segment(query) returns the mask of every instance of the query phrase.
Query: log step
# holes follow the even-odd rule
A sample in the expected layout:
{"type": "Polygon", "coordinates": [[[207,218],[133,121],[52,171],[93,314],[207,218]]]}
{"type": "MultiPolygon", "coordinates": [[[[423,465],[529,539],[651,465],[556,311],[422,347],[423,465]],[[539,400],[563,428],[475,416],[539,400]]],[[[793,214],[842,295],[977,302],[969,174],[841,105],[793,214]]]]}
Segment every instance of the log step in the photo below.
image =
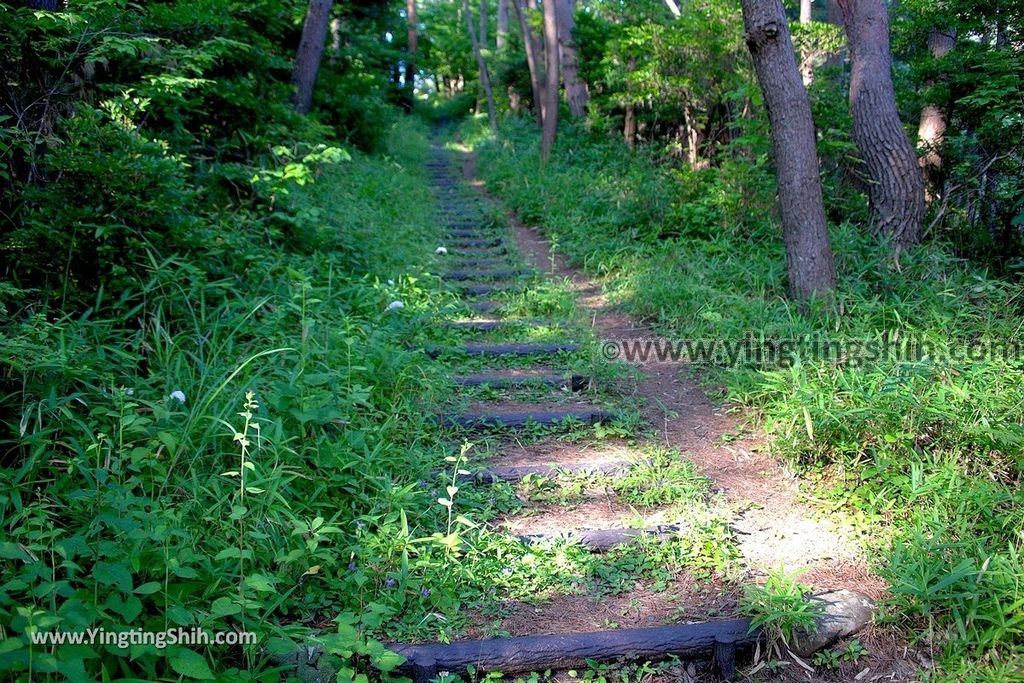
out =
{"type": "Polygon", "coordinates": [[[503,303],[498,301],[477,301],[473,302],[469,302],[465,304],[471,310],[481,313],[490,313],[499,310],[503,305],[503,303]]]}
{"type": "Polygon", "coordinates": [[[474,284],[458,282],[454,286],[458,289],[459,293],[465,296],[486,296],[505,293],[512,291],[521,291],[527,287],[526,283],[503,282],[491,284],[474,284]]]}
{"type": "Polygon", "coordinates": [[[470,429],[523,427],[528,425],[547,426],[559,424],[566,420],[572,419],[588,424],[596,424],[609,421],[614,417],[611,413],[597,408],[574,408],[562,410],[545,410],[539,408],[535,410],[521,410],[501,412],[473,412],[456,415],[439,416],[439,421],[446,426],[470,429]]]}
{"type": "Polygon", "coordinates": [[[471,259],[463,258],[459,260],[459,265],[464,268],[473,268],[493,266],[509,266],[513,265],[508,258],[479,258],[471,259]]]}
{"type": "Polygon", "coordinates": [[[567,352],[577,352],[581,347],[576,343],[506,343],[502,344],[481,342],[472,342],[466,344],[461,350],[464,354],[474,356],[514,356],[545,355],[567,352]]]}
{"type": "Polygon", "coordinates": [[[442,276],[443,279],[460,281],[473,280],[489,280],[512,279],[536,275],[533,271],[521,269],[502,269],[497,270],[467,270],[449,271],[442,276]]]}
{"type": "Polygon", "coordinates": [[[629,471],[632,466],[630,462],[621,462],[576,463],[505,466],[490,466],[459,477],[463,481],[469,481],[481,484],[492,484],[500,482],[513,482],[521,480],[530,475],[552,478],[567,474],[601,474],[613,476],[619,475],[629,471]]]}
{"type": "Polygon", "coordinates": [[[566,376],[558,373],[535,373],[520,375],[506,375],[478,374],[454,377],[453,381],[457,386],[468,387],[488,386],[494,388],[506,388],[536,385],[543,385],[561,387],[565,386],[574,392],[582,391],[588,388],[590,383],[589,378],[579,375],[566,376]]]}
{"type": "Polygon", "coordinates": [[[476,258],[490,258],[509,254],[507,246],[497,246],[499,247],[477,248],[452,247],[460,256],[464,255],[476,258]]]}
{"type": "Polygon", "coordinates": [[[493,238],[475,239],[470,238],[453,240],[453,246],[457,249],[498,247],[503,246],[503,238],[498,237],[493,238]]]}
{"type": "Polygon", "coordinates": [[[751,629],[750,619],[732,619],[709,622],[617,630],[458,641],[452,643],[388,644],[387,648],[407,658],[397,671],[413,676],[414,683],[427,683],[441,671],[462,672],[473,666],[477,672],[521,673],[571,669],[587,666],[589,661],[606,662],[626,659],[633,661],[655,661],[674,656],[686,659],[715,657],[722,677],[731,677],[735,670],[735,655],[738,648],[751,649],[762,636],[758,629],[751,629]]]}
{"type": "Polygon", "coordinates": [[[524,543],[538,543],[549,542],[559,539],[568,539],[582,545],[592,552],[598,553],[607,552],[613,548],[631,543],[645,537],[652,537],[662,540],[669,540],[679,534],[681,529],[676,525],[661,525],[661,526],[642,528],[622,528],[587,530],[574,531],[561,534],[533,534],[523,535],[519,537],[524,543]]]}

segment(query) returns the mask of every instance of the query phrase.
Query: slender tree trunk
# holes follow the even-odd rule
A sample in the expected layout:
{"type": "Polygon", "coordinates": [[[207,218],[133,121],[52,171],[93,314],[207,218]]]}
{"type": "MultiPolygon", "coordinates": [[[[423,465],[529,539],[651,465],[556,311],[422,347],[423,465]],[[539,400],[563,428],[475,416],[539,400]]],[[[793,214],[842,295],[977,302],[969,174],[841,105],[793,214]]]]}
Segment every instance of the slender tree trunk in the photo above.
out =
{"type": "MultiPolygon", "coordinates": [[[[812,84],[814,75],[813,72],[813,60],[814,56],[810,49],[805,49],[801,54],[801,74],[804,85],[808,87],[812,84]]],[[[800,24],[807,25],[812,22],[812,5],[811,0],[800,0],[800,24]]]]}
{"type": "MultiPolygon", "coordinates": [[[[638,128],[636,114],[636,106],[630,91],[630,81],[627,77],[626,86],[627,90],[626,95],[629,101],[626,105],[624,125],[624,139],[627,146],[630,150],[635,150],[636,146],[638,128]]],[[[631,56],[626,59],[626,69],[627,73],[632,73],[636,67],[636,61],[635,57],[631,56]]]]}
{"type": "Polygon", "coordinates": [[[834,265],[825,218],[815,140],[815,131],[807,94],[801,80],[783,6],[781,0],[741,0],[747,41],[768,112],[772,135],[784,240],[786,250],[791,294],[799,300],[816,295],[828,295],[835,287],[834,265]]]}
{"type": "Polygon", "coordinates": [[[480,0],[479,7],[480,14],[479,21],[479,43],[482,49],[487,46],[488,42],[489,16],[489,0],[480,0]]]}
{"type": "Polygon", "coordinates": [[[542,164],[547,162],[554,144],[557,132],[557,127],[559,103],[559,80],[560,68],[556,0],[543,0],[546,78],[544,89],[544,102],[540,156],[542,164]]]}
{"type": "Polygon", "coordinates": [[[308,113],[312,107],[313,91],[319,68],[326,39],[332,0],[310,0],[296,57],[293,75],[296,91],[293,102],[298,113],[308,113]]]}
{"type": "Polygon", "coordinates": [[[537,44],[530,28],[526,9],[525,0],[510,0],[513,4],[519,25],[530,75],[533,103],[538,125],[543,125],[543,115],[544,103],[543,86],[540,74],[541,62],[537,44]]]}
{"type": "Polygon", "coordinates": [[[920,239],[925,205],[923,176],[916,155],[898,116],[891,74],[891,56],[889,42],[889,24],[885,0],[838,0],[845,16],[845,28],[851,53],[850,105],[853,117],[854,137],[872,182],[868,190],[872,213],[872,232],[890,238],[897,249],[917,243],[920,239]]]}
{"type": "Polygon", "coordinates": [[[630,150],[635,150],[637,134],[637,125],[635,109],[635,105],[631,102],[626,105],[624,121],[624,139],[625,143],[630,150]]]}
{"type": "Polygon", "coordinates": [[[578,118],[585,115],[589,97],[587,87],[580,77],[578,63],[577,48],[574,36],[573,0],[555,0],[556,9],[558,38],[562,75],[569,107],[573,116],[578,118]]]}
{"type": "Polygon", "coordinates": [[[332,67],[336,65],[341,46],[341,21],[337,18],[333,18],[330,22],[330,31],[331,41],[329,59],[329,63],[332,67]]]}
{"type": "Polygon", "coordinates": [[[509,0],[498,0],[496,38],[496,49],[500,52],[507,49],[508,43],[509,17],[509,0]]]}
{"type": "Polygon", "coordinates": [[[405,85],[406,89],[410,111],[414,100],[416,64],[415,65],[418,47],[417,6],[417,0],[406,0],[407,22],[407,50],[405,72],[405,85]]]}
{"type": "Polygon", "coordinates": [[[488,69],[481,50],[468,0],[462,0],[462,8],[465,19],[473,53],[478,65],[480,82],[486,98],[490,128],[493,134],[497,135],[497,123],[495,103],[488,69]]]}
{"type": "Polygon", "coordinates": [[[677,18],[681,16],[681,11],[679,6],[676,0],[665,0],[666,5],[673,16],[673,17],[677,18]]]}
{"type": "MultiPolygon", "coordinates": [[[[946,121],[945,114],[939,106],[934,104],[926,104],[921,111],[918,129],[918,144],[923,153],[919,160],[925,175],[926,202],[932,202],[942,184],[942,169],[943,163],[941,148],[945,139],[946,121]]],[[[949,53],[956,46],[956,34],[954,29],[941,30],[933,27],[928,36],[928,48],[934,58],[939,59],[949,53]]],[[[931,86],[934,82],[927,82],[925,86],[931,86]]]]}

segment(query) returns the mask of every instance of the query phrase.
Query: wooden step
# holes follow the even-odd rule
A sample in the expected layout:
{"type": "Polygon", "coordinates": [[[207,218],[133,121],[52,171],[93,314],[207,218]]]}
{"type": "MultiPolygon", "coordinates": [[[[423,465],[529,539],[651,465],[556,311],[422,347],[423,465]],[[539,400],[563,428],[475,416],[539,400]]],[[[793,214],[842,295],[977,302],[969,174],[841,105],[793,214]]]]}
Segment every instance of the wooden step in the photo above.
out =
{"type": "Polygon", "coordinates": [[[596,424],[612,420],[614,415],[595,406],[586,408],[548,409],[543,408],[488,412],[468,412],[463,414],[439,416],[439,421],[446,426],[466,429],[511,428],[533,425],[540,426],[550,426],[560,424],[567,420],[574,420],[587,424],[596,424]]]}
{"type": "Polygon", "coordinates": [[[464,481],[469,481],[481,484],[492,484],[500,482],[517,482],[531,475],[549,478],[556,478],[563,475],[573,475],[600,474],[612,476],[620,475],[628,472],[632,465],[628,462],[570,463],[561,464],[555,463],[532,465],[501,466],[497,465],[489,466],[458,477],[464,481]]]}
{"type": "Polygon", "coordinates": [[[522,269],[498,269],[494,270],[464,270],[450,271],[441,276],[443,279],[460,281],[475,280],[491,280],[512,279],[535,275],[533,271],[522,269]]]}
{"type": "Polygon", "coordinates": [[[457,386],[468,387],[488,386],[494,388],[504,388],[521,387],[535,385],[543,385],[561,387],[568,387],[571,391],[578,392],[589,388],[589,379],[580,375],[567,376],[556,373],[533,373],[517,375],[480,373],[471,375],[453,377],[453,381],[457,386]]]}

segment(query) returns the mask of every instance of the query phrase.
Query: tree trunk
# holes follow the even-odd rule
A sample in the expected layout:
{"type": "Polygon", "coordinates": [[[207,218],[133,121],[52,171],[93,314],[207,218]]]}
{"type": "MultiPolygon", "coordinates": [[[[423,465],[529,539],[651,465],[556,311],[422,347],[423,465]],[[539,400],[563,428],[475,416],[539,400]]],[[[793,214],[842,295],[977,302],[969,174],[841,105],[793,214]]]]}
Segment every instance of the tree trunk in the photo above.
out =
{"type": "Polygon", "coordinates": [[[507,49],[508,43],[509,15],[509,0],[499,0],[498,5],[496,39],[496,47],[499,52],[507,49]]]}
{"type": "Polygon", "coordinates": [[[560,67],[556,0],[543,0],[546,77],[544,89],[544,102],[540,156],[542,164],[548,160],[556,138],[559,103],[559,83],[560,67]]]}
{"type": "Polygon", "coordinates": [[[574,117],[581,117],[585,115],[589,97],[586,84],[580,79],[576,43],[573,35],[574,29],[573,0],[555,0],[556,9],[558,38],[561,63],[562,74],[570,111],[574,117]]]}
{"type": "MultiPolygon", "coordinates": [[[[801,76],[805,87],[809,87],[813,81],[813,61],[814,55],[809,49],[805,49],[801,55],[801,76]]],[[[812,23],[812,5],[811,0],[800,0],[800,23],[806,25],[812,23]]]]}
{"type": "Polygon", "coordinates": [[[631,150],[635,150],[637,133],[637,124],[635,112],[635,105],[632,103],[626,104],[624,124],[624,140],[627,146],[631,150]]]}
{"type": "Polygon", "coordinates": [[[293,102],[297,113],[308,113],[312,107],[313,92],[326,39],[332,0],[310,0],[296,57],[293,75],[293,83],[297,86],[293,102]]]}
{"type": "Polygon", "coordinates": [[[490,128],[493,134],[497,135],[497,124],[495,103],[488,69],[481,50],[468,0],[462,0],[462,8],[465,19],[473,53],[478,65],[480,82],[486,98],[490,128]]]}
{"type": "Polygon", "coordinates": [[[544,103],[543,86],[540,74],[541,62],[537,44],[530,28],[526,9],[525,0],[511,0],[520,26],[521,35],[530,75],[533,103],[538,125],[543,125],[543,113],[544,103]]]}
{"type": "MultiPolygon", "coordinates": [[[[918,130],[918,144],[923,153],[919,160],[925,176],[926,202],[930,203],[935,197],[938,190],[941,186],[943,160],[941,154],[941,148],[944,142],[946,123],[945,114],[940,107],[934,104],[926,104],[921,111],[918,130]]],[[[941,30],[933,27],[928,36],[928,48],[934,58],[939,59],[949,53],[956,46],[956,33],[954,29],[941,30]]],[[[933,82],[928,81],[925,85],[932,86],[933,82]]]]}
{"type": "Polygon", "coordinates": [[[888,32],[889,26],[885,0],[839,0],[845,19],[845,28],[851,54],[850,104],[853,117],[854,138],[872,181],[868,191],[872,212],[872,231],[891,240],[897,249],[917,243],[920,239],[925,205],[923,176],[913,148],[898,116],[891,74],[891,57],[888,32]]]}
{"type": "Polygon", "coordinates": [[[781,0],[741,0],[746,33],[745,38],[764,97],[771,128],[784,240],[787,256],[791,294],[798,299],[806,299],[816,294],[827,295],[835,288],[834,265],[825,218],[815,141],[815,131],[807,94],[801,80],[783,6],[781,0]]]}
{"type": "Polygon", "coordinates": [[[415,63],[418,47],[417,10],[417,0],[406,0],[407,22],[407,50],[405,70],[405,84],[410,111],[414,100],[414,92],[416,67],[415,63]]]}
{"type": "Polygon", "coordinates": [[[480,0],[479,35],[478,39],[482,50],[486,45],[487,47],[489,23],[489,0],[480,0]]]}
{"type": "Polygon", "coordinates": [[[677,18],[681,16],[681,11],[679,6],[676,0],[665,0],[666,5],[673,16],[673,17],[677,18]]]}

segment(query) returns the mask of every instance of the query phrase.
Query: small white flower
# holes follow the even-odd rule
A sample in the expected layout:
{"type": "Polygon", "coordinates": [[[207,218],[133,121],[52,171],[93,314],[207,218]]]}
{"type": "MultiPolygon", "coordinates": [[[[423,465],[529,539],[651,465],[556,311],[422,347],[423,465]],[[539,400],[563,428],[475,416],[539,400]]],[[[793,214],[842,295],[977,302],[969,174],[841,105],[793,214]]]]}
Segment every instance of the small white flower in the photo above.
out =
{"type": "Polygon", "coordinates": [[[170,394],[170,398],[178,400],[180,403],[184,404],[186,401],[186,397],[183,391],[179,390],[175,390],[170,394]]]}
{"type": "Polygon", "coordinates": [[[391,312],[395,310],[402,309],[404,308],[404,302],[396,300],[388,304],[385,310],[385,314],[391,312]]]}
{"type": "Polygon", "coordinates": [[[124,392],[127,396],[133,396],[134,394],[134,389],[132,388],[126,388],[125,387],[124,392]]]}
{"type": "Polygon", "coordinates": [[[389,279],[386,283],[390,286],[394,286],[395,283],[393,279],[389,279]]]}
{"type": "Polygon", "coordinates": [[[435,254],[440,255],[447,255],[448,252],[446,248],[442,246],[440,246],[435,250],[435,254]]]}

